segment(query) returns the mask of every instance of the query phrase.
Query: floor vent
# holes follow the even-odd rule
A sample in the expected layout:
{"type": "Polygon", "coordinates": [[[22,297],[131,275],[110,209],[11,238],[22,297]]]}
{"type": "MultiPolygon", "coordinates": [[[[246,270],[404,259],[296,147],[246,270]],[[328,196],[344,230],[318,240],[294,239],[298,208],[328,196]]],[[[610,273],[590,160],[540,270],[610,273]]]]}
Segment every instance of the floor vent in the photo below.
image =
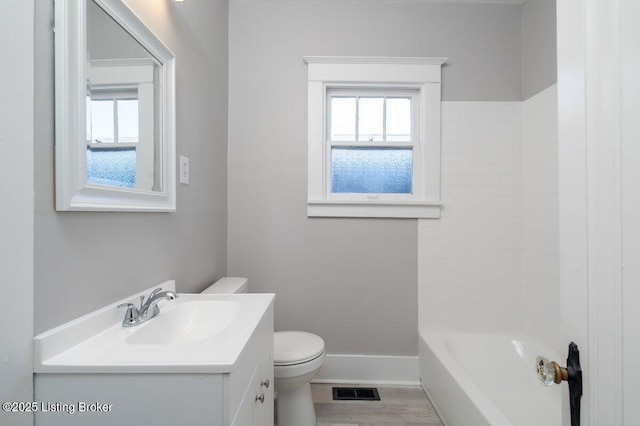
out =
{"type": "Polygon", "coordinates": [[[353,400],[376,401],[380,401],[380,397],[377,388],[348,387],[333,387],[333,400],[353,400]]]}

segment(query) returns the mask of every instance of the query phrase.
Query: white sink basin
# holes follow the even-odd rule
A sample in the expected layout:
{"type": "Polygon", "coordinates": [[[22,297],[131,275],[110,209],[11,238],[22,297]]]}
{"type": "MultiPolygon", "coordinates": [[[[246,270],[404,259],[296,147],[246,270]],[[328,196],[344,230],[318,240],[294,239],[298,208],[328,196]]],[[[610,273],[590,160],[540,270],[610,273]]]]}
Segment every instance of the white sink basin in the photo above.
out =
{"type": "Polygon", "coordinates": [[[185,301],[181,303],[181,297],[165,304],[160,314],[143,325],[137,326],[137,330],[126,339],[127,343],[137,345],[164,345],[190,343],[210,338],[224,330],[237,319],[239,308],[239,303],[231,301],[211,300],[185,301]]]}
{"type": "MultiPolygon", "coordinates": [[[[39,335],[34,338],[34,368],[37,373],[228,373],[235,368],[249,340],[258,326],[273,329],[273,294],[188,294],[180,293],[178,299],[159,302],[160,313],[145,323],[131,327],[123,327],[124,310],[115,307],[122,303],[138,303],[139,295],[148,295],[156,286],[116,302],[39,335]]],[[[175,282],[168,281],[160,285],[165,290],[175,291],[175,282]]]]}

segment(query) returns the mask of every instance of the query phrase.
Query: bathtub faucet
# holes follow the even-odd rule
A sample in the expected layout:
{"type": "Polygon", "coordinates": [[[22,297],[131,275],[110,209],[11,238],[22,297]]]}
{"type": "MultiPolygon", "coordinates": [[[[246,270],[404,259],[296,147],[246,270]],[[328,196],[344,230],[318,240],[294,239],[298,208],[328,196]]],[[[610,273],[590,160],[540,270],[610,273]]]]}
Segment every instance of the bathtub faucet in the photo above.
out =
{"type": "Polygon", "coordinates": [[[147,298],[145,302],[145,296],[140,296],[140,301],[141,305],[139,309],[132,303],[124,303],[117,306],[117,308],[126,307],[127,309],[124,319],[122,323],[123,327],[129,327],[139,325],[155,317],[160,311],[157,303],[162,300],[173,300],[178,298],[178,294],[172,291],[162,291],[162,288],[156,288],[147,298]]]}

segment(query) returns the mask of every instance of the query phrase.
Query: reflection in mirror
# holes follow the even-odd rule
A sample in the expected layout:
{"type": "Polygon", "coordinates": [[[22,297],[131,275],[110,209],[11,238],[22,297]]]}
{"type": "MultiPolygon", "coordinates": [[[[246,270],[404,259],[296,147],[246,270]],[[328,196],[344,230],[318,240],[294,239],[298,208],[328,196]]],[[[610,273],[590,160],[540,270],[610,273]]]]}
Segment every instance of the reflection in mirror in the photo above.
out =
{"type": "Polygon", "coordinates": [[[162,191],[161,166],[161,141],[159,131],[161,116],[158,112],[158,106],[161,102],[159,87],[159,71],[161,66],[151,53],[147,50],[94,1],[88,0],[87,5],[86,99],[86,138],[87,184],[111,187],[135,189],[145,191],[162,191]]]}
{"type": "Polygon", "coordinates": [[[55,0],[55,21],[56,209],[60,211],[114,211],[171,212],[176,210],[175,153],[175,56],[129,8],[122,0],[55,0]]]}

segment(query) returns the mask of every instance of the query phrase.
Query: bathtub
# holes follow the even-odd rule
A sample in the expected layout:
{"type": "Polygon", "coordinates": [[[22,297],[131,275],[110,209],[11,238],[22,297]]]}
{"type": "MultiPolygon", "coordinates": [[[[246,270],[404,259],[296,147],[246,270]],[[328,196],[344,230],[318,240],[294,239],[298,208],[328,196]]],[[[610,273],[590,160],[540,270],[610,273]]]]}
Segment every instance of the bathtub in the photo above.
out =
{"type": "Polygon", "coordinates": [[[545,387],[538,382],[535,370],[535,360],[538,355],[563,363],[556,353],[523,336],[515,335],[420,332],[420,378],[422,386],[445,424],[449,426],[559,426],[561,422],[561,386],[545,387]]]}

